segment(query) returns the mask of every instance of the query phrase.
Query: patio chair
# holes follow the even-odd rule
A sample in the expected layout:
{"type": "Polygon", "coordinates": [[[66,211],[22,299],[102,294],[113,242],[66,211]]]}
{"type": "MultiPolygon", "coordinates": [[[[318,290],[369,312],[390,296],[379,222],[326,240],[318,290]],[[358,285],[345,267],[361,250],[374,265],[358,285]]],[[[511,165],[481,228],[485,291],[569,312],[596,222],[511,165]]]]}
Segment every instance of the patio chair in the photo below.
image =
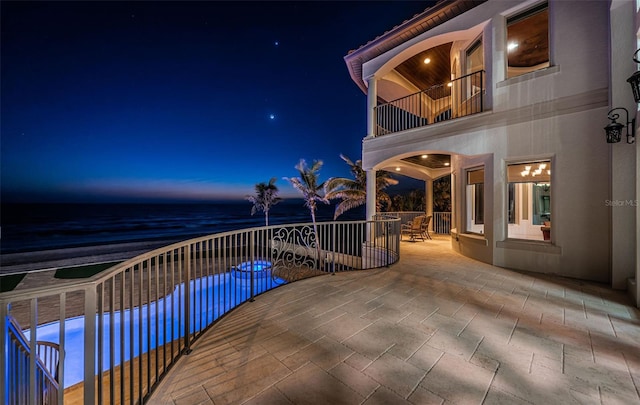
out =
{"type": "Polygon", "coordinates": [[[426,217],[424,216],[418,216],[408,223],[401,226],[401,239],[403,234],[409,234],[410,238],[410,241],[415,241],[416,237],[418,237],[424,241],[423,226],[424,221],[425,223],[426,217]]]}
{"type": "Polygon", "coordinates": [[[425,236],[430,240],[432,240],[432,238],[429,233],[429,226],[432,219],[432,216],[430,215],[428,216],[426,216],[426,218],[422,225],[422,232],[423,236],[425,236]]]}

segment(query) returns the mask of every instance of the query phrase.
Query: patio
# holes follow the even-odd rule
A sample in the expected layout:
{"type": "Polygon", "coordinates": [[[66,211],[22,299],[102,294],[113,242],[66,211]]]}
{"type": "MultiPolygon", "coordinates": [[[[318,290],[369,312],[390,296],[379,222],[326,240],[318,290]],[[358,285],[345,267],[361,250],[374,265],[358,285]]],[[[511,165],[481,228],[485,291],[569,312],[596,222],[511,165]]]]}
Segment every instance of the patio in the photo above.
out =
{"type": "Polygon", "coordinates": [[[149,403],[160,404],[343,404],[538,403],[623,404],[640,403],[640,312],[629,304],[627,294],[595,284],[561,278],[514,272],[468,259],[450,250],[449,238],[437,234],[431,242],[401,242],[401,262],[386,269],[339,273],[304,280],[267,292],[227,315],[194,344],[192,353],[180,359],[151,397],[149,403]]]}

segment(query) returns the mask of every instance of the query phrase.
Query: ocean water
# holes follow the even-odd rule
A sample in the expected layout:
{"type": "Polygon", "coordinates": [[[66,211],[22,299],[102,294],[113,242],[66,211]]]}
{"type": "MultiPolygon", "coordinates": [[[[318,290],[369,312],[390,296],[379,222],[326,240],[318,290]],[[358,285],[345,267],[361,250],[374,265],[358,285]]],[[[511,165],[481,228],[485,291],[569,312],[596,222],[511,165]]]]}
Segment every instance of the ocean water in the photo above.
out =
{"type": "MultiPolygon", "coordinates": [[[[95,203],[87,204],[3,204],[0,213],[0,253],[5,254],[115,243],[166,240],[176,241],[204,235],[264,225],[264,216],[261,212],[251,215],[252,204],[248,201],[223,201],[211,203],[141,204],[128,203],[106,204],[95,203]]],[[[271,209],[269,217],[270,225],[292,223],[311,222],[310,214],[302,199],[283,200],[271,209]]],[[[316,215],[318,221],[330,221],[333,217],[334,205],[320,204],[316,215]]],[[[365,218],[364,206],[344,214],[338,220],[360,220],[365,218]]]]}

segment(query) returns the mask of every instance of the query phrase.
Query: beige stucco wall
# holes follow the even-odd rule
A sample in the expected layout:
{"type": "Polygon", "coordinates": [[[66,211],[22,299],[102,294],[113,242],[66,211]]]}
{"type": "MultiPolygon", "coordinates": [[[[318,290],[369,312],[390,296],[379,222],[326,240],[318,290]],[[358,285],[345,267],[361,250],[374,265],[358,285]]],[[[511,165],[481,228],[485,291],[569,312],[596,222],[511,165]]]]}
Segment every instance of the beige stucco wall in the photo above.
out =
{"type": "MultiPolygon", "coordinates": [[[[363,165],[365,169],[385,167],[398,158],[412,154],[443,152],[452,154],[452,171],[456,180],[454,195],[455,225],[458,232],[452,239],[453,248],[468,256],[504,267],[555,274],[603,282],[627,278],[625,274],[612,274],[611,213],[605,202],[611,198],[611,158],[602,127],[607,124],[606,114],[609,108],[609,3],[604,1],[550,1],[551,68],[504,81],[505,18],[527,2],[517,1],[490,1],[364,64],[363,76],[383,74],[402,57],[408,57],[425,47],[452,40],[473,40],[479,31],[484,33],[486,71],[489,78],[487,93],[490,111],[480,114],[383,137],[365,139],[363,145],[363,165]],[[506,238],[506,166],[508,162],[535,158],[551,158],[553,163],[552,184],[552,243],[510,240],[506,238]],[[479,162],[485,164],[485,235],[463,235],[465,169],[479,162]]],[[[632,247],[624,247],[628,256],[637,251],[632,247]]]]}

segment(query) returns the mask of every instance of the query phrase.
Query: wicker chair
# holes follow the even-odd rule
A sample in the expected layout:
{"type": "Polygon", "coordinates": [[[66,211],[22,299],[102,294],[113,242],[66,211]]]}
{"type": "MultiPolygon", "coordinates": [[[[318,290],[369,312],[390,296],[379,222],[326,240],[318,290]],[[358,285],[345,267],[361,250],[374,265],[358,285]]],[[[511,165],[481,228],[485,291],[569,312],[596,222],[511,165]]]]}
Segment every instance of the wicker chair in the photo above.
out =
{"type": "Polygon", "coordinates": [[[424,236],[423,225],[426,220],[426,216],[418,216],[408,223],[401,226],[401,239],[403,234],[408,234],[410,238],[410,241],[415,241],[416,237],[421,238],[419,239],[425,240],[424,236]]]}

